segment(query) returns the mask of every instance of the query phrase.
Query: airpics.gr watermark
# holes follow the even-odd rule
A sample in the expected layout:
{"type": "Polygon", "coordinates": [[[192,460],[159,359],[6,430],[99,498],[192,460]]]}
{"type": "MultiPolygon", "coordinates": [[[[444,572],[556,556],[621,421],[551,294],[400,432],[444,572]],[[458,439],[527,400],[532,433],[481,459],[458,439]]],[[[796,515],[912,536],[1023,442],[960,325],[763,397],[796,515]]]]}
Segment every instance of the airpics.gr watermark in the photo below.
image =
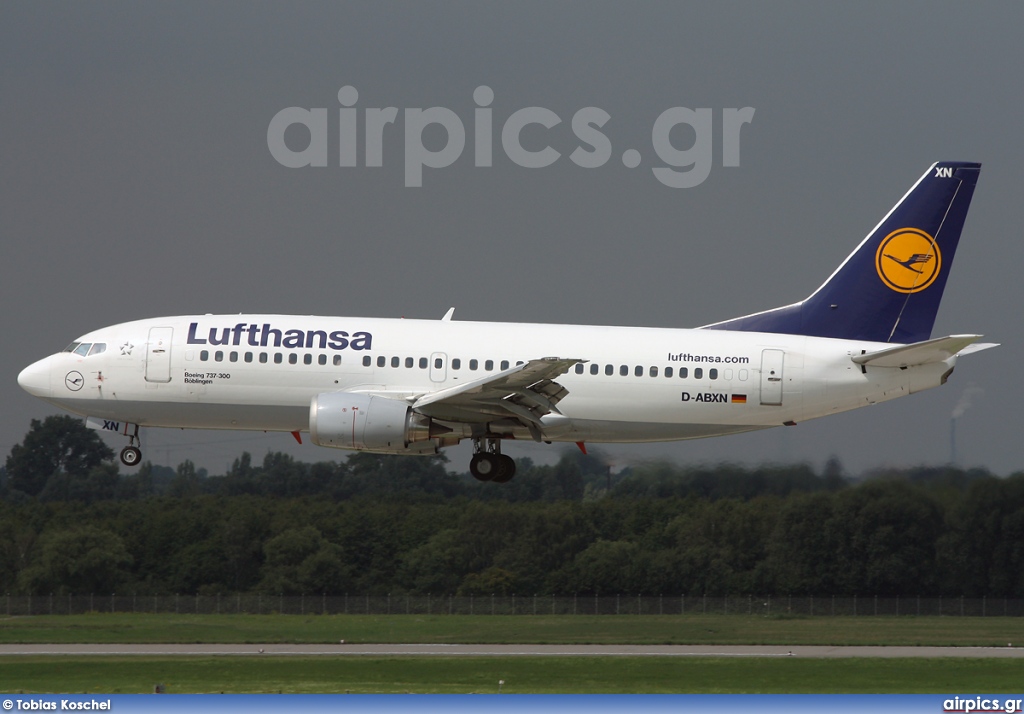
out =
{"type": "MultiPolygon", "coordinates": [[[[650,169],[659,182],[674,189],[700,186],[709,176],[713,165],[713,142],[714,110],[707,108],[672,107],[662,112],[654,122],[651,134],[653,151],[662,165],[650,169]],[[680,125],[689,126],[695,137],[691,146],[682,150],[672,144],[671,131],[680,125]]],[[[405,187],[422,187],[424,168],[443,169],[457,162],[466,147],[466,126],[457,113],[444,107],[403,109],[405,187]],[[446,132],[445,146],[434,151],[424,146],[424,133],[434,124],[446,132]]],[[[289,168],[329,166],[329,109],[289,107],[276,113],[268,125],[267,144],[273,159],[289,168]],[[293,125],[304,125],[309,133],[309,144],[299,152],[288,147],[284,133],[293,125]]],[[[509,160],[520,167],[538,169],[553,165],[563,154],[550,145],[565,135],[556,131],[547,133],[548,144],[537,140],[538,129],[530,130],[530,148],[523,147],[522,136],[525,128],[535,124],[549,131],[563,122],[551,109],[534,106],[515,110],[500,127],[500,145],[509,160]]],[[[611,117],[605,110],[594,106],[578,109],[571,119],[572,133],[579,143],[568,156],[579,167],[590,169],[602,167],[613,157],[612,143],[602,129],[611,117]]],[[[346,85],[339,90],[337,167],[358,167],[359,110],[357,89],[346,85]]],[[[476,105],[473,120],[473,159],[475,168],[493,167],[494,142],[493,89],[479,85],[472,94],[476,105]]],[[[396,122],[400,111],[397,107],[363,108],[364,167],[383,167],[385,129],[396,122]]],[[[721,109],[722,167],[740,166],[740,135],[743,125],[753,121],[754,107],[721,109]]],[[[635,169],[643,162],[640,151],[630,148],[620,154],[624,166],[635,169]]]]}

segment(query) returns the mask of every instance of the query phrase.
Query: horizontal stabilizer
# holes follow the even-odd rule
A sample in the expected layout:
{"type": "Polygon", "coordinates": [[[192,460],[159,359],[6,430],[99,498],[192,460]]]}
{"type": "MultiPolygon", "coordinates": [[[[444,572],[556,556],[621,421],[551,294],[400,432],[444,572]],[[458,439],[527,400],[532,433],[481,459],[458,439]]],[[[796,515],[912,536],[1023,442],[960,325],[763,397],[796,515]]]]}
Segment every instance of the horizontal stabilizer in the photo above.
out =
{"type": "Polygon", "coordinates": [[[954,335],[906,345],[902,345],[855,356],[851,359],[856,364],[868,366],[902,368],[944,361],[956,355],[966,354],[997,346],[993,343],[975,344],[982,336],[978,335],[954,335]]]}
{"type": "Polygon", "coordinates": [[[1000,346],[1000,343],[974,343],[957,352],[957,356],[963,356],[1000,346]]]}

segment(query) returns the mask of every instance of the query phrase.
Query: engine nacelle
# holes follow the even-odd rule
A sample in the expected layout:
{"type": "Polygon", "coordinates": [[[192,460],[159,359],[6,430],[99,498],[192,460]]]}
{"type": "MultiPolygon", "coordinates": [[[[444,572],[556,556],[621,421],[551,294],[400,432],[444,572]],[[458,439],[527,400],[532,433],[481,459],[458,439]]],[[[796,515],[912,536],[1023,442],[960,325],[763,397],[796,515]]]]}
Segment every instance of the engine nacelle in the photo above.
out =
{"type": "Polygon", "coordinates": [[[437,453],[437,444],[430,439],[452,431],[434,423],[429,417],[413,412],[406,402],[395,399],[358,393],[330,392],[316,395],[311,402],[309,422],[311,441],[319,446],[385,453],[402,454],[418,453],[423,454],[437,453]]]}

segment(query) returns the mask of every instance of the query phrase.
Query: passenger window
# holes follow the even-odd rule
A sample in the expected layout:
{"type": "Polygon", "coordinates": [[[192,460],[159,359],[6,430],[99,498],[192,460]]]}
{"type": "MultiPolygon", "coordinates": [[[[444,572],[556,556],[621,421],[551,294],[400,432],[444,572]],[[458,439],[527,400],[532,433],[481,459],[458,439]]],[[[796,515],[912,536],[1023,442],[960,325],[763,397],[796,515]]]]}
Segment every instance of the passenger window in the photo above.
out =
{"type": "Polygon", "coordinates": [[[365,367],[370,367],[372,362],[372,358],[368,355],[365,355],[362,360],[362,365],[365,367]]]}
{"type": "Polygon", "coordinates": [[[412,357],[408,357],[406,358],[405,359],[405,368],[412,368],[414,365],[414,360],[412,357]]]}
{"type": "Polygon", "coordinates": [[[679,377],[682,379],[686,379],[688,376],[688,368],[684,367],[683,367],[679,369],[679,377]]]}
{"type": "Polygon", "coordinates": [[[334,355],[333,360],[333,365],[336,366],[340,366],[342,363],[342,356],[340,355],[334,355]]]}
{"type": "Polygon", "coordinates": [[[90,356],[99,354],[103,353],[106,349],[106,343],[94,343],[89,353],[90,356]]]}
{"type": "Polygon", "coordinates": [[[521,361],[517,361],[516,364],[518,366],[525,364],[525,362],[521,361]]]}
{"type": "Polygon", "coordinates": [[[318,364],[321,365],[326,365],[327,363],[327,355],[325,354],[320,354],[318,357],[318,364]]]}
{"type": "Polygon", "coordinates": [[[428,366],[428,359],[425,357],[421,357],[418,361],[418,365],[420,369],[426,369],[428,366]]]}
{"type": "Polygon", "coordinates": [[[486,360],[485,363],[484,367],[486,371],[492,371],[494,366],[493,360],[486,360]]]}
{"type": "Polygon", "coordinates": [[[434,363],[434,368],[437,369],[441,369],[443,365],[443,360],[440,358],[435,358],[434,363]]]}
{"type": "Polygon", "coordinates": [[[81,343],[73,352],[83,357],[87,356],[92,345],[91,343],[81,343]]]}
{"type": "Polygon", "coordinates": [[[209,359],[209,351],[207,350],[204,350],[200,351],[200,360],[203,361],[208,361],[209,359]]]}
{"type": "Polygon", "coordinates": [[[457,358],[454,358],[451,363],[451,366],[453,370],[459,370],[461,367],[461,359],[457,358]]]}
{"type": "Polygon", "coordinates": [[[583,374],[584,372],[584,365],[581,363],[577,363],[575,366],[575,373],[578,374],[583,374]]]}
{"type": "Polygon", "coordinates": [[[238,354],[236,351],[232,351],[229,355],[229,361],[232,362],[237,362],[238,360],[238,354]]]}
{"type": "Polygon", "coordinates": [[[605,367],[605,375],[610,376],[614,374],[614,366],[608,363],[605,367]]]}
{"type": "Polygon", "coordinates": [[[628,366],[626,365],[620,365],[619,372],[621,376],[628,376],[629,370],[628,366]]]}
{"type": "Polygon", "coordinates": [[[643,366],[637,365],[634,370],[634,375],[637,377],[642,377],[644,372],[643,366]]]}
{"type": "Polygon", "coordinates": [[[590,374],[593,375],[597,375],[599,372],[599,365],[593,362],[590,366],[590,374]]]}
{"type": "Polygon", "coordinates": [[[288,360],[289,364],[297,364],[298,361],[297,356],[295,353],[290,353],[289,356],[288,360]]]}
{"type": "Polygon", "coordinates": [[[259,363],[264,364],[268,362],[268,354],[266,353],[260,353],[259,356],[259,363]]]}
{"type": "Polygon", "coordinates": [[[503,360],[500,364],[500,369],[503,371],[509,369],[509,361],[507,360],[503,360]]]}
{"type": "Polygon", "coordinates": [[[748,370],[744,369],[740,369],[738,373],[738,377],[741,381],[745,381],[747,380],[749,375],[748,370]]]}
{"type": "Polygon", "coordinates": [[[651,367],[650,368],[650,372],[649,372],[651,377],[657,377],[658,375],[658,367],[654,366],[653,366],[651,367]]]}
{"type": "Polygon", "coordinates": [[[247,353],[244,353],[244,361],[247,363],[251,363],[253,360],[253,353],[249,352],[245,352],[247,353]]]}
{"type": "Polygon", "coordinates": [[[224,358],[224,353],[221,351],[216,351],[214,356],[214,360],[217,362],[222,362],[224,358]]]}
{"type": "Polygon", "coordinates": [[[377,367],[382,368],[386,366],[386,357],[384,356],[378,356],[377,359],[376,364],[377,362],[377,367]]]}
{"type": "Polygon", "coordinates": [[[711,368],[709,371],[709,378],[712,380],[717,380],[718,378],[718,370],[715,368],[711,368]]]}
{"type": "Polygon", "coordinates": [[[305,365],[311,365],[312,363],[312,355],[307,353],[303,357],[303,361],[305,365]]]}
{"type": "Polygon", "coordinates": [[[281,364],[283,360],[283,358],[282,353],[275,353],[274,358],[274,363],[277,364],[281,364]]]}
{"type": "Polygon", "coordinates": [[[399,368],[401,365],[401,361],[399,357],[395,356],[391,358],[391,362],[390,363],[392,368],[399,368]]]}
{"type": "Polygon", "coordinates": [[[667,378],[671,378],[672,377],[674,372],[673,367],[670,366],[665,368],[664,372],[664,376],[667,378]]]}
{"type": "Polygon", "coordinates": [[[471,359],[469,363],[469,369],[473,371],[477,370],[478,368],[478,360],[476,359],[471,359]]]}
{"type": "Polygon", "coordinates": [[[697,379],[701,379],[703,376],[703,369],[701,368],[695,368],[694,373],[694,378],[697,379]]]}

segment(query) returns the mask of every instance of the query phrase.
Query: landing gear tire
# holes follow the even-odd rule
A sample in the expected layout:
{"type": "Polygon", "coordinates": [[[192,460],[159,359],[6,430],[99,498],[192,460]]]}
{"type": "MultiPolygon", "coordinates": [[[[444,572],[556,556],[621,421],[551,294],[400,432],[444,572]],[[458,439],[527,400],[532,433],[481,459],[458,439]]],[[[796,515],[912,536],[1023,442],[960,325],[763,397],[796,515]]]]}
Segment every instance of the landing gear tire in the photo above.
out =
{"type": "Polygon", "coordinates": [[[480,481],[493,481],[498,474],[499,468],[498,460],[500,456],[488,453],[478,453],[473,456],[470,462],[470,471],[474,478],[480,481]]]}
{"type": "Polygon", "coordinates": [[[516,470],[516,465],[514,460],[506,455],[500,454],[496,456],[498,464],[495,474],[492,481],[496,483],[505,483],[509,481],[514,477],[516,470]]]}
{"type": "Polygon", "coordinates": [[[120,459],[122,463],[128,466],[134,466],[138,464],[142,456],[141,451],[139,448],[132,446],[126,446],[120,453],[120,459]]]}

